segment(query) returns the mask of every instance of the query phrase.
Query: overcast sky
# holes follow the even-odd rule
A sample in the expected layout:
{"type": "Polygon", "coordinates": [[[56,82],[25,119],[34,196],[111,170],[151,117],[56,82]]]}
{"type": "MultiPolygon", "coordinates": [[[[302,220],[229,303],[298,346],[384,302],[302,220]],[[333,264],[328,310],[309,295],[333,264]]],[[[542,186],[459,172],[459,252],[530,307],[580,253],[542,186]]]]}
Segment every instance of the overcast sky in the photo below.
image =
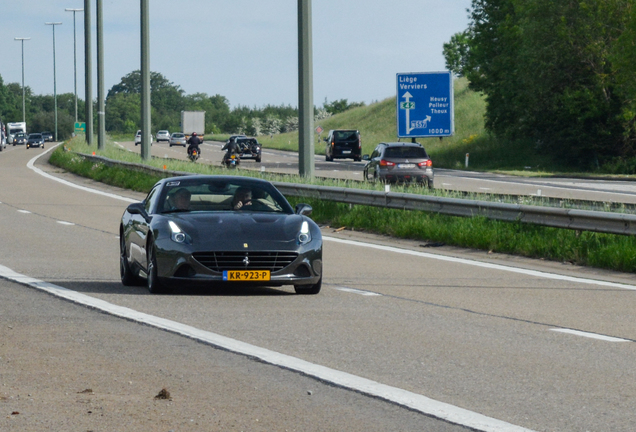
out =
{"type": "MultiPolygon", "coordinates": [[[[267,104],[298,106],[297,87],[297,0],[150,0],[150,67],[190,94],[199,92],[227,97],[232,107],[239,105],[261,107],[267,104]]],[[[369,103],[395,95],[395,73],[440,71],[446,69],[441,47],[455,33],[467,29],[470,0],[313,0],[313,35],[314,103],[320,107],[326,99],[369,103]]],[[[3,0],[0,18],[0,73],[5,83],[21,82],[21,43],[14,37],[32,37],[24,45],[25,67],[25,84],[36,94],[53,94],[53,31],[45,22],[63,22],[55,28],[57,76],[57,93],[73,93],[73,14],[64,8],[83,8],[83,0],[3,0]]],[[[140,69],[140,2],[132,0],[103,0],[105,86],[106,92],[131,71],[140,69]]],[[[78,96],[84,100],[84,13],[76,13],[78,96]]],[[[96,1],[92,0],[93,48],[93,98],[97,98],[95,17],[96,1]]]]}

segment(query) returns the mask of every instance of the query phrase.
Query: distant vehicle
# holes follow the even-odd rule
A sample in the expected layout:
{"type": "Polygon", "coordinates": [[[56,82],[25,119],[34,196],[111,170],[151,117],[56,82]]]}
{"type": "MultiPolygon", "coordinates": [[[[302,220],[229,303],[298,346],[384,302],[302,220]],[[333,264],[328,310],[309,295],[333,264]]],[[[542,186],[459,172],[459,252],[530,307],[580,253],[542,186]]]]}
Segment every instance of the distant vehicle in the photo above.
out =
{"type": "Polygon", "coordinates": [[[157,142],[165,141],[169,142],[170,140],[170,135],[169,131],[165,130],[159,130],[156,135],[155,138],[157,142]]]}
{"type": "Polygon", "coordinates": [[[184,134],[180,132],[174,132],[170,137],[169,142],[170,148],[174,145],[181,145],[185,147],[186,147],[187,144],[185,134],[184,134]]]}
{"type": "Polygon", "coordinates": [[[53,142],[54,138],[53,134],[49,131],[48,131],[41,132],[41,133],[45,141],[49,142],[53,142]]]}
{"type": "Polygon", "coordinates": [[[363,171],[363,180],[380,181],[390,183],[416,183],[425,184],[432,189],[434,185],[433,163],[423,147],[418,143],[411,143],[396,142],[392,143],[380,143],[376,148],[371,155],[364,155],[363,159],[368,161],[363,171]]]}
{"type": "Polygon", "coordinates": [[[21,132],[14,134],[12,142],[13,146],[18,145],[23,145],[27,143],[28,138],[26,133],[21,132]]]}
{"type": "Polygon", "coordinates": [[[15,137],[18,133],[22,133],[26,134],[26,123],[24,122],[16,122],[12,123],[8,123],[7,125],[8,133],[8,143],[13,143],[15,137]]]}
{"type": "Polygon", "coordinates": [[[0,123],[0,151],[1,151],[6,148],[7,140],[6,141],[5,126],[4,124],[1,120],[0,123]]]}
{"type": "Polygon", "coordinates": [[[241,159],[254,159],[256,163],[261,163],[262,152],[262,148],[256,138],[253,138],[244,136],[240,136],[235,139],[239,147],[240,151],[239,155],[241,159]]]}
{"type": "Polygon", "coordinates": [[[28,149],[32,147],[44,148],[44,145],[45,141],[43,135],[40,133],[33,133],[28,135],[28,137],[26,145],[26,149],[28,149]]]}
{"type": "MultiPolygon", "coordinates": [[[[138,130],[135,136],[134,142],[136,146],[140,144],[141,144],[141,140],[142,136],[141,134],[141,130],[138,130]]],[[[151,133],[150,135],[150,141],[151,145],[153,141],[153,137],[151,133]]]]}
{"type": "Polygon", "coordinates": [[[355,161],[361,161],[361,147],[360,132],[357,130],[330,130],[328,135],[325,139],[326,144],[325,153],[325,161],[332,161],[336,158],[351,158],[355,161]]]}
{"type": "Polygon", "coordinates": [[[185,134],[187,140],[193,132],[196,132],[200,139],[203,141],[205,132],[205,111],[181,111],[181,132],[185,134]]]}

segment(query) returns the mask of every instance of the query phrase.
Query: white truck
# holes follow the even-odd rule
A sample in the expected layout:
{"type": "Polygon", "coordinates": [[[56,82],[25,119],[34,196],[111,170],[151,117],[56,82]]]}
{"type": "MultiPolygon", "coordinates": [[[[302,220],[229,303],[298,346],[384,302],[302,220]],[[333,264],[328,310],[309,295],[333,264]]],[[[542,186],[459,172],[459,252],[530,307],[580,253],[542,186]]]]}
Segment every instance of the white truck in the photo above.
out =
{"type": "Polygon", "coordinates": [[[185,134],[187,140],[194,131],[202,140],[205,133],[205,111],[181,111],[181,132],[185,134]]]}
{"type": "Polygon", "coordinates": [[[7,131],[7,142],[9,143],[13,143],[14,136],[19,133],[21,133],[21,132],[26,134],[26,123],[24,122],[16,122],[12,123],[7,123],[6,127],[7,131]]]}

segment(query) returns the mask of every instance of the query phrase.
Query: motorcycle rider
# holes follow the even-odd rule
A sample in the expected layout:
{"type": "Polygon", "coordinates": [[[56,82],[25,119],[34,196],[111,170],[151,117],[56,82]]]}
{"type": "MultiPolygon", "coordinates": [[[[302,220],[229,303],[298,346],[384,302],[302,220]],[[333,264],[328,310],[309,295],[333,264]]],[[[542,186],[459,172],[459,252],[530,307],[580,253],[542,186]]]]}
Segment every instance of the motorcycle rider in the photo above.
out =
{"type": "Polygon", "coordinates": [[[199,156],[200,158],[201,152],[200,147],[201,141],[196,132],[193,132],[191,136],[187,141],[189,145],[187,151],[188,156],[190,156],[191,155],[193,150],[196,149],[199,156]]]}
{"type": "Polygon", "coordinates": [[[234,137],[232,137],[222,148],[222,150],[227,150],[223,158],[223,162],[225,163],[226,162],[228,158],[230,158],[232,154],[237,154],[238,156],[239,151],[239,147],[234,137]]]}

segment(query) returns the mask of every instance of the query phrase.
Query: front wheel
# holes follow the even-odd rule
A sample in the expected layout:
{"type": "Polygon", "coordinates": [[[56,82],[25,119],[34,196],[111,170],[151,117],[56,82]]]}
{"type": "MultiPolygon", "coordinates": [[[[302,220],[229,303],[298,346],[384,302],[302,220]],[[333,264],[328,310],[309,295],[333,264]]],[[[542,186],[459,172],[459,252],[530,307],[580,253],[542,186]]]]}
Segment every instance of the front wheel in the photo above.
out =
{"type": "Polygon", "coordinates": [[[142,279],[132,273],[127,257],[124,235],[120,235],[120,273],[121,281],[124,286],[136,286],[141,285],[142,279]]]}
{"type": "Polygon", "coordinates": [[[150,293],[155,294],[160,294],[165,293],[169,290],[161,283],[158,277],[158,270],[156,256],[156,249],[153,243],[149,243],[147,250],[148,257],[147,282],[147,287],[150,293]]]}
{"type": "Polygon", "coordinates": [[[316,284],[312,285],[295,285],[294,288],[296,293],[302,295],[314,295],[319,293],[321,289],[322,279],[322,275],[319,280],[316,284]]]}

